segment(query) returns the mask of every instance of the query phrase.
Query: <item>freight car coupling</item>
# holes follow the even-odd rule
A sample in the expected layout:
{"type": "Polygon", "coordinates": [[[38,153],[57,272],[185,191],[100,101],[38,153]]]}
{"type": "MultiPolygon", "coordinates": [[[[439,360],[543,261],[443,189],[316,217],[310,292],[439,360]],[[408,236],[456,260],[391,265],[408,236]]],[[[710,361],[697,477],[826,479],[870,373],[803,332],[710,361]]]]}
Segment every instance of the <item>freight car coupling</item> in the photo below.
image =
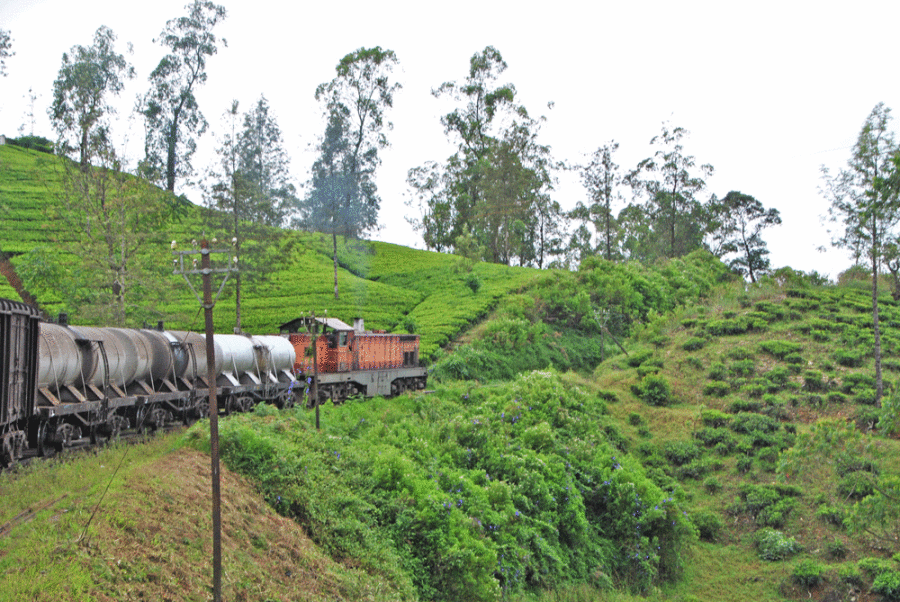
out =
{"type": "Polygon", "coordinates": [[[352,396],[390,396],[413,390],[425,390],[428,372],[419,362],[419,336],[365,330],[363,320],[357,318],[352,327],[337,319],[298,318],[282,325],[280,335],[255,336],[240,334],[214,335],[213,356],[208,359],[204,336],[191,332],[165,330],[161,322],[156,329],[101,328],[70,325],[63,315],[59,323],[43,322],[34,307],[0,298],[0,366],[3,372],[0,384],[0,464],[10,466],[26,455],[50,455],[87,439],[93,444],[132,432],[146,432],[177,424],[186,424],[209,415],[209,363],[213,369],[220,413],[248,412],[261,402],[273,403],[282,409],[296,404],[312,407],[330,400],[337,405],[352,396]],[[318,374],[317,395],[307,384],[318,374]]]}

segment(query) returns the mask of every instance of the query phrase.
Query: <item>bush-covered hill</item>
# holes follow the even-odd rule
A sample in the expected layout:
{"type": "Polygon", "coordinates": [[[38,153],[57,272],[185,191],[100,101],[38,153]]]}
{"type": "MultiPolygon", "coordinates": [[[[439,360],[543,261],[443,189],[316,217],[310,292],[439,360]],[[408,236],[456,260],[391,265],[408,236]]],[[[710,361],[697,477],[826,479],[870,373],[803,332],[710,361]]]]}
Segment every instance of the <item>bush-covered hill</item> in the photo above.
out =
{"type": "MultiPolygon", "coordinates": [[[[720,262],[702,252],[651,266],[588,261],[576,272],[512,269],[381,243],[342,241],[339,255],[341,300],[334,301],[329,240],[314,234],[274,231],[259,241],[262,270],[244,289],[244,328],[264,332],[310,309],[348,320],[361,315],[370,327],[419,332],[425,354],[434,357],[430,391],[388,400],[357,401],[323,409],[323,432],[313,429],[311,415],[300,408],[280,414],[269,408],[222,420],[222,452],[229,467],[248,477],[268,505],[303,528],[325,555],[349,571],[327,579],[337,599],[507,600],[625,600],[637,595],[656,600],[900,600],[900,449],[897,432],[900,306],[887,295],[880,298],[885,398],[875,407],[870,292],[857,280],[837,287],[786,269],[752,287],[732,277],[720,262]]],[[[7,215],[22,215],[20,228],[3,219],[0,246],[49,308],[68,308],[62,291],[77,285],[68,256],[48,241],[58,236],[43,209],[29,226],[27,203],[45,207],[53,203],[53,185],[44,181],[42,193],[32,181],[45,167],[34,152],[0,147],[0,203],[7,215]],[[58,288],[34,276],[36,268],[57,268],[58,288]]],[[[33,544],[22,523],[39,526],[33,537],[54,541],[63,554],[80,550],[75,526],[53,530],[58,512],[37,513],[29,506],[74,496],[71,481],[47,475],[48,490],[38,501],[17,484],[26,476],[3,476],[2,490],[14,492],[7,514],[0,565],[23,588],[33,573],[15,573],[13,542],[35,549],[34,574],[52,570],[61,557],[33,544]]],[[[122,575],[108,568],[114,546],[77,552],[82,599],[118,599],[107,582],[147,583],[169,578],[174,558],[195,557],[196,540],[159,537],[130,560],[122,575]]],[[[179,277],[163,275],[168,288],[151,313],[136,311],[129,317],[160,315],[172,326],[191,327],[197,303],[179,277]]],[[[172,238],[186,245],[209,216],[192,207],[180,221],[161,225],[153,257],[168,267],[172,238]]],[[[278,590],[261,557],[241,556],[249,570],[237,577],[244,597],[306,595],[278,590]]],[[[150,523],[133,524],[125,513],[99,513],[91,534],[107,530],[110,542],[152,538],[150,523]]],[[[145,472],[128,478],[164,501],[175,495],[145,472]]],[[[204,570],[198,561],[176,576],[203,596],[204,570]]],[[[228,286],[216,311],[220,330],[228,330],[235,302],[228,286]]],[[[195,447],[205,446],[204,423],[187,435],[195,447]]],[[[168,471],[182,471],[179,460],[164,460],[168,471]]],[[[253,534],[234,532],[255,547],[253,534]]],[[[245,517],[259,513],[245,504],[245,517]]]]}
{"type": "MultiPolygon", "coordinates": [[[[249,332],[275,332],[279,325],[312,310],[351,322],[356,317],[363,317],[370,328],[421,333],[423,356],[429,357],[467,325],[485,315],[501,296],[517,290],[536,278],[538,271],[490,264],[471,265],[460,258],[383,243],[359,240],[339,241],[339,300],[334,299],[331,240],[319,234],[258,228],[243,247],[256,254],[254,266],[244,275],[242,290],[242,327],[249,332]]],[[[0,146],[0,251],[10,257],[26,287],[51,316],[62,310],[69,311],[72,323],[104,323],[88,304],[77,306],[75,298],[91,299],[79,272],[82,261],[72,250],[73,233],[64,229],[59,218],[60,160],[52,155],[12,146],[0,146]]],[[[189,249],[203,235],[228,240],[228,233],[212,227],[208,210],[188,204],[183,215],[155,225],[153,237],[143,245],[140,258],[148,280],[127,310],[127,324],[133,326],[162,319],[171,328],[199,329],[202,325],[197,300],[181,276],[172,275],[171,241],[176,240],[178,249],[189,249]]],[[[215,311],[217,330],[228,333],[234,326],[235,304],[233,284],[226,284],[215,311]]],[[[0,279],[0,295],[18,297],[5,279],[0,279]]]]}

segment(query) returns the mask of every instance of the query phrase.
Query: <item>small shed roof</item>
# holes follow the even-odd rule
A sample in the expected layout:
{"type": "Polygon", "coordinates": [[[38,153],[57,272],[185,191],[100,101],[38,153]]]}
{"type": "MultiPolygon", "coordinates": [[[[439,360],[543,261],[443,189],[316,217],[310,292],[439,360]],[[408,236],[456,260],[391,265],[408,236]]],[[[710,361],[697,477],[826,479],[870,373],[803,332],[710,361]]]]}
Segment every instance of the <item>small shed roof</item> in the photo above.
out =
{"type": "Polygon", "coordinates": [[[319,324],[336,331],[350,331],[354,329],[342,321],[335,318],[313,318],[309,316],[302,316],[280,325],[278,329],[282,332],[306,332],[308,326],[313,319],[319,324]]]}

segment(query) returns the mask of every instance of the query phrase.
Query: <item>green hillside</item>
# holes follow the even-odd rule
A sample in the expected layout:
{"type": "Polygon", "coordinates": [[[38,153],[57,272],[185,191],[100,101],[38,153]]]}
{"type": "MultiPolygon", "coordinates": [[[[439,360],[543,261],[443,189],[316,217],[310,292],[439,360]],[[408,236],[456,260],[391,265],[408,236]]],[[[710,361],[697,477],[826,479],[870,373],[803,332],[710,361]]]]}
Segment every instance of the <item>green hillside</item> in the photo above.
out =
{"type": "MultiPolygon", "coordinates": [[[[485,315],[501,296],[524,286],[535,278],[538,271],[487,264],[467,265],[458,257],[363,240],[340,241],[339,300],[335,300],[330,239],[320,235],[294,231],[260,230],[258,240],[246,241],[245,246],[261,248],[259,265],[245,276],[242,298],[242,327],[249,332],[275,332],[277,326],[311,310],[347,321],[363,316],[368,328],[420,332],[424,357],[430,356],[468,324],[485,315]]],[[[54,156],[12,146],[1,146],[0,151],[0,251],[8,255],[25,282],[27,289],[51,316],[65,309],[73,323],[102,323],[97,318],[74,307],[63,292],[77,289],[80,258],[66,250],[76,235],[61,228],[55,212],[59,211],[60,161],[54,156]]],[[[182,277],[170,274],[172,259],[170,244],[174,239],[183,251],[204,234],[227,241],[229,235],[208,225],[212,221],[204,208],[190,205],[182,217],[158,224],[150,241],[142,248],[141,263],[154,268],[152,294],[136,299],[128,312],[128,325],[139,326],[145,321],[164,320],[170,329],[201,329],[203,317],[198,317],[199,304],[182,277]]],[[[217,330],[227,332],[233,328],[235,311],[234,285],[226,285],[215,311],[217,330]]],[[[18,298],[4,279],[2,295],[18,298]]]]}
{"type": "MultiPolygon", "coordinates": [[[[900,305],[887,294],[879,298],[885,393],[876,407],[871,294],[864,281],[832,286],[786,268],[752,286],[733,276],[720,261],[703,252],[652,265],[588,260],[575,272],[505,268],[383,243],[341,241],[340,301],[334,301],[330,241],[314,233],[274,232],[260,239],[264,272],[244,288],[244,327],[265,332],[311,308],[347,320],[362,315],[370,327],[421,333],[424,353],[432,358],[429,391],[322,407],[322,432],[304,408],[280,412],[266,406],[221,420],[221,452],[229,471],[223,492],[239,521],[228,533],[228,552],[240,568],[228,570],[226,589],[234,599],[508,600],[530,602],[642,599],[705,602],[728,600],[899,600],[900,596],[900,443],[897,439],[900,305]],[[274,511],[311,538],[300,551],[265,527],[274,511]],[[282,575],[307,575],[314,565],[324,578],[293,580],[282,575]]],[[[86,523],[103,490],[100,478],[73,486],[71,474],[107,474],[115,450],[0,476],[0,492],[8,502],[0,515],[0,571],[12,577],[0,583],[0,598],[111,600],[160,599],[179,589],[187,599],[206,599],[208,579],[197,515],[182,511],[184,483],[197,479],[196,451],[208,447],[208,425],[200,422],[178,441],[157,439],[121,479],[111,475],[113,497],[88,527],[86,523]],[[64,556],[69,578],[51,580],[36,595],[32,577],[53,571],[64,556]],[[135,519],[139,503],[168,508],[167,515],[135,519]],[[153,520],[175,525],[157,532],[153,520]]],[[[1,248],[26,275],[38,257],[76,267],[74,260],[47,243],[52,224],[4,218],[1,248]]],[[[19,196],[54,158],[0,146],[0,199],[7,216],[30,215],[19,196]]],[[[165,276],[169,289],[156,308],[171,326],[196,326],[197,303],[179,277],[165,276]]],[[[153,257],[169,266],[171,239],[184,246],[209,219],[200,208],[191,208],[181,221],[161,225],[153,257]]],[[[220,330],[227,330],[234,301],[227,287],[216,313],[220,330]]],[[[49,287],[29,291],[52,308],[65,307],[66,300],[49,287]]],[[[54,203],[51,184],[30,199],[46,209],[54,203]]]]}

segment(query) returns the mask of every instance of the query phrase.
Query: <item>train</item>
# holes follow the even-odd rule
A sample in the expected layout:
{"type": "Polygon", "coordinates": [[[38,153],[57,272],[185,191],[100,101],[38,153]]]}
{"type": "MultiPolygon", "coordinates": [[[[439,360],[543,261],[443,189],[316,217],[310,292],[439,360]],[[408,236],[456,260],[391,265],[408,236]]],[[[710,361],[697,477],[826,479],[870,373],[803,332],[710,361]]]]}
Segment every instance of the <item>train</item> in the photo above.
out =
{"type": "Polygon", "coordinates": [[[352,396],[391,396],[427,387],[427,371],[420,361],[418,335],[365,330],[363,319],[355,319],[353,327],[335,318],[301,317],[281,325],[277,335],[214,334],[214,358],[208,358],[205,336],[192,332],[166,330],[161,321],[156,328],[141,329],[71,325],[63,313],[56,322],[43,321],[35,307],[15,301],[0,298],[0,361],[3,373],[0,383],[0,464],[10,467],[27,455],[51,455],[87,437],[93,443],[118,437],[125,431],[141,432],[179,423],[187,424],[209,414],[209,362],[213,362],[217,403],[220,413],[245,412],[264,401],[286,408],[302,402],[309,408],[330,400],[337,405],[352,396]],[[314,374],[318,387],[310,387],[314,374]]]}

